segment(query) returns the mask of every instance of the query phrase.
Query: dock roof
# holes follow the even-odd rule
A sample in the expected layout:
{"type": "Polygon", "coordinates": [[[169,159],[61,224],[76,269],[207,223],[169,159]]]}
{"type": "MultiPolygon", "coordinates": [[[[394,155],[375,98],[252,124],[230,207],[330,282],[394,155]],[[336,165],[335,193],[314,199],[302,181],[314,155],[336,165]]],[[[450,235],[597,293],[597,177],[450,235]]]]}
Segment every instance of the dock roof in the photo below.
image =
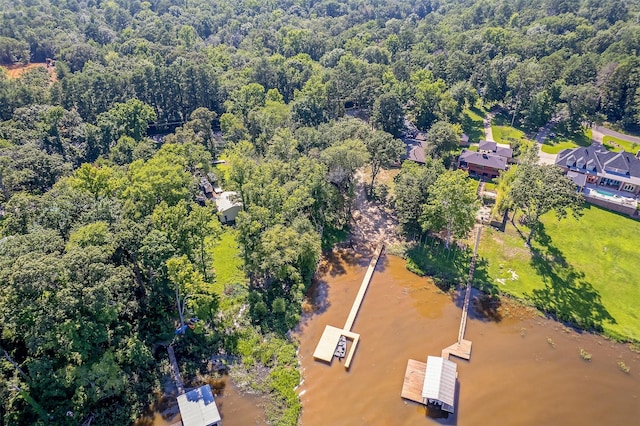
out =
{"type": "Polygon", "coordinates": [[[218,424],[221,420],[219,412],[217,408],[213,394],[209,385],[205,385],[178,396],[177,400],[182,420],[184,426],[209,426],[218,424]]]}
{"type": "Polygon", "coordinates": [[[450,407],[443,407],[446,411],[453,412],[457,371],[457,365],[453,362],[447,360],[441,357],[428,356],[422,394],[422,398],[437,400],[450,407]]]}

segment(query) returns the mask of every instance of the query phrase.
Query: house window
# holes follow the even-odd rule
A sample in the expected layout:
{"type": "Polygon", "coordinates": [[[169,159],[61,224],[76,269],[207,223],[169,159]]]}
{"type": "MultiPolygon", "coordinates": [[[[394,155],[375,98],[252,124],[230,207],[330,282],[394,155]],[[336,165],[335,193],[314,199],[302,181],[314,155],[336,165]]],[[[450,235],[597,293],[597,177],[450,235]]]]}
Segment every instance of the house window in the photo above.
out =
{"type": "Polygon", "coordinates": [[[624,184],[624,186],[622,188],[623,191],[632,192],[635,190],[635,185],[629,184],[624,184]]]}

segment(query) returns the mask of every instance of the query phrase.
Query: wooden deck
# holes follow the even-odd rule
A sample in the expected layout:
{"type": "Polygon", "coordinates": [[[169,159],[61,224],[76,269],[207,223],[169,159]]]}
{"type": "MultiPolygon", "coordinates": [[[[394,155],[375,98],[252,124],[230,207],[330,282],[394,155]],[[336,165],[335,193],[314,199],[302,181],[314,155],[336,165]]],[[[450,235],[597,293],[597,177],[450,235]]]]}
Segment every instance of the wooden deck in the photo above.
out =
{"type": "Polygon", "coordinates": [[[329,325],[327,325],[315,350],[313,355],[314,359],[331,363],[340,336],[345,336],[347,339],[353,341],[347,355],[345,362],[345,368],[349,368],[353,356],[359,340],[359,334],[340,329],[329,325]]]}
{"type": "Polygon", "coordinates": [[[466,360],[470,360],[472,342],[468,340],[462,339],[461,343],[457,343],[457,342],[442,350],[441,357],[447,359],[449,358],[449,354],[466,360]]]}
{"type": "Polygon", "coordinates": [[[410,359],[409,358],[406,370],[402,390],[401,397],[424,405],[422,394],[426,369],[426,363],[410,359]]]}
{"type": "Polygon", "coordinates": [[[378,261],[384,249],[384,245],[382,243],[375,251],[350,311],[343,329],[327,325],[317,345],[313,355],[315,360],[322,360],[331,364],[340,336],[344,336],[352,342],[344,364],[345,368],[349,368],[358,343],[360,338],[359,334],[351,332],[352,328],[376,267],[378,261]]]}

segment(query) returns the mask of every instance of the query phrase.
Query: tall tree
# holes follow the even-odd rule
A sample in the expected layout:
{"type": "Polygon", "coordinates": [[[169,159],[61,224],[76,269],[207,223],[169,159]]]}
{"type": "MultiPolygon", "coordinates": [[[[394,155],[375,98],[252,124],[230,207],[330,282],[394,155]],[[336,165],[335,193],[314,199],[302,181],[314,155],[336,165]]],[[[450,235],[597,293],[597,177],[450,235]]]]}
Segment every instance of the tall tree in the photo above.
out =
{"type": "Polygon", "coordinates": [[[445,170],[444,166],[440,161],[427,157],[424,165],[419,165],[412,161],[405,161],[402,165],[400,172],[394,179],[395,206],[398,219],[404,234],[408,235],[412,234],[417,235],[422,231],[419,221],[424,206],[427,202],[431,187],[437,179],[445,170]]]}
{"type": "Polygon", "coordinates": [[[538,229],[541,217],[548,212],[555,211],[558,220],[566,217],[570,210],[575,217],[580,216],[583,206],[584,198],[582,194],[577,192],[575,184],[555,165],[539,165],[530,160],[519,165],[514,177],[509,193],[509,197],[513,206],[521,211],[523,215],[523,222],[531,229],[526,241],[528,245],[538,229]]]}
{"type": "Polygon", "coordinates": [[[365,145],[370,156],[371,174],[370,194],[372,196],[375,180],[382,168],[386,168],[399,161],[401,156],[405,151],[405,146],[402,141],[385,132],[378,131],[373,133],[370,137],[364,138],[365,145]]]}
{"type": "Polygon", "coordinates": [[[450,245],[452,237],[459,238],[466,236],[473,227],[479,206],[479,202],[476,195],[475,182],[469,179],[466,172],[458,170],[456,171],[446,171],[440,175],[431,188],[427,203],[424,207],[421,223],[424,230],[438,231],[443,230],[447,233],[445,239],[447,249],[450,245]]]}
{"type": "Polygon", "coordinates": [[[446,158],[451,151],[455,150],[458,146],[462,132],[460,126],[443,121],[438,121],[429,129],[426,135],[426,141],[429,146],[429,153],[436,158],[446,158]]]}
{"type": "Polygon", "coordinates": [[[156,114],[152,107],[136,99],[131,99],[124,103],[116,103],[110,110],[99,115],[97,119],[98,124],[102,131],[105,146],[110,147],[122,136],[128,136],[137,141],[141,140],[146,133],[149,123],[157,118],[156,114]]]}
{"type": "Polygon", "coordinates": [[[375,101],[373,109],[372,120],[376,127],[396,137],[400,137],[402,135],[404,127],[404,111],[399,98],[393,93],[384,93],[375,101]]]}

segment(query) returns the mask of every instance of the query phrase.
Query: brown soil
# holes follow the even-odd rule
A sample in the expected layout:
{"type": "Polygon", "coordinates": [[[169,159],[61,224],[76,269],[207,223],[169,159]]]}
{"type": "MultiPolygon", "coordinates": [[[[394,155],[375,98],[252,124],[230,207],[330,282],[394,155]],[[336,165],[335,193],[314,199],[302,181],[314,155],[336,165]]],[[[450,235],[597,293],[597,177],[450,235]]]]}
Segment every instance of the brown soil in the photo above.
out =
{"type": "Polygon", "coordinates": [[[24,73],[30,69],[41,67],[46,69],[50,75],[50,79],[51,83],[57,81],[57,77],[54,66],[47,67],[47,63],[32,63],[25,65],[19,64],[15,64],[7,66],[1,66],[5,71],[10,79],[20,78],[24,73]]]}
{"type": "Polygon", "coordinates": [[[391,208],[380,201],[368,199],[366,188],[367,177],[363,171],[359,171],[356,175],[357,183],[356,195],[352,209],[351,232],[350,236],[352,245],[358,246],[356,251],[361,253],[364,251],[373,251],[376,245],[382,243],[386,244],[387,246],[399,243],[401,238],[398,232],[398,222],[391,208]]]}

